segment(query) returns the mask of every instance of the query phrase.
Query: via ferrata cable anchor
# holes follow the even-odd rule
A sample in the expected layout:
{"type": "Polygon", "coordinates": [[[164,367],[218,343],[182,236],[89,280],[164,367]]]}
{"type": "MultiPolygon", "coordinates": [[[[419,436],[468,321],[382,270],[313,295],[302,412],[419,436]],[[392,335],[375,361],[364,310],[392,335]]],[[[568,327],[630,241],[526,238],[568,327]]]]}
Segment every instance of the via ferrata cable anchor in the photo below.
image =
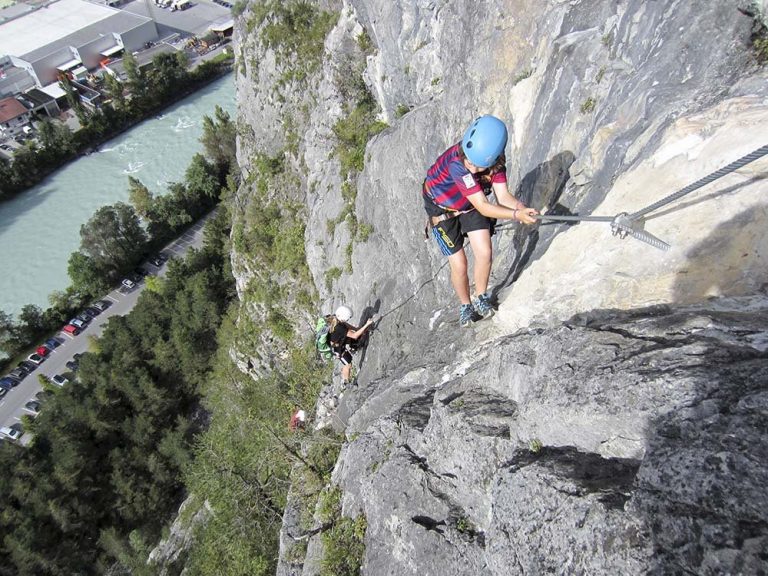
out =
{"type": "Polygon", "coordinates": [[[661,250],[666,251],[670,249],[670,245],[643,229],[644,220],[632,218],[628,213],[623,212],[616,215],[611,222],[612,234],[622,239],[631,236],[661,250]]]}
{"type": "Polygon", "coordinates": [[[540,221],[581,222],[588,221],[597,222],[610,222],[614,236],[625,238],[631,236],[661,250],[670,250],[670,245],[644,230],[645,215],[671,203],[696,190],[763,157],[768,155],[768,144],[767,144],[720,169],[668,196],[638,211],[631,214],[624,212],[618,214],[612,218],[608,216],[581,216],[575,215],[561,216],[540,214],[533,217],[540,221]]]}

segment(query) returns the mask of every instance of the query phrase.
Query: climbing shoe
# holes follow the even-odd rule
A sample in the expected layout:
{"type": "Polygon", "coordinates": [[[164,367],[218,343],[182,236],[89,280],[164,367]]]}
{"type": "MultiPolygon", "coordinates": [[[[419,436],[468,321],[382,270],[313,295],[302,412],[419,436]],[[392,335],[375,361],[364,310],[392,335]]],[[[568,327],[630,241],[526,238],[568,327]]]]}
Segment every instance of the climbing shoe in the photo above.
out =
{"type": "Polygon", "coordinates": [[[490,301],[490,297],[486,292],[476,297],[473,301],[473,306],[476,313],[483,319],[488,318],[494,314],[494,309],[490,301]]]}
{"type": "Polygon", "coordinates": [[[463,327],[467,327],[472,324],[475,320],[475,310],[472,304],[465,304],[461,305],[459,315],[460,325],[463,327]]]}

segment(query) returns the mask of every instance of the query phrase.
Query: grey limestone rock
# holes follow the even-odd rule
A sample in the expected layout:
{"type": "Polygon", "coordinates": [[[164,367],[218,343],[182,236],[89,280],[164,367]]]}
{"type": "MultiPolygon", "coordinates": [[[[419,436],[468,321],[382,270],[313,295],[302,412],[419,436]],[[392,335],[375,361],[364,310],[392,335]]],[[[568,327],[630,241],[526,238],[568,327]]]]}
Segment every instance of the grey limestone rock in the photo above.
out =
{"type": "Polygon", "coordinates": [[[707,306],[597,312],[577,317],[557,328],[531,330],[489,341],[459,365],[422,366],[400,379],[372,383],[351,416],[347,432],[352,440],[340,465],[339,481],[351,498],[347,508],[363,510],[369,520],[364,571],[370,574],[500,574],[557,573],[582,574],[758,573],[764,567],[768,520],[765,486],[768,481],[766,426],[768,414],[768,354],[765,347],[768,301],[761,297],[759,308],[746,311],[755,301],[720,302],[724,309],[712,312],[707,306]]]}
{"type": "MultiPolygon", "coordinates": [[[[500,308],[494,319],[460,332],[456,327],[456,306],[445,259],[423,237],[424,215],[419,192],[425,170],[477,114],[494,113],[509,123],[508,179],[520,200],[551,214],[611,214],[639,209],[765,144],[768,128],[768,72],[757,64],[749,44],[760,13],[741,2],[507,0],[499,2],[431,0],[353,0],[323,3],[340,14],[326,41],[322,70],[306,89],[277,100],[269,88],[280,74],[280,62],[237,25],[245,72],[238,75],[240,161],[249,175],[254,155],[271,145],[286,113],[299,122],[297,184],[284,199],[306,204],[305,254],[325,313],[343,301],[355,309],[355,318],[382,315],[366,349],[356,357],[361,376],[333,411],[322,405],[323,419],[348,436],[333,478],[343,488],[345,514],[365,513],[368,525],[363,575],[650,574],[765,574],[767,541],[768,315],[764,286],[768,284],[765,161],[750,166],[644,221],[646,229],[674,245],[666,254],[637,241],[613,239],[605,224],[518,226],[503,222],[494,240],[493,294],[500,308]],[[335,77],[365,57],[365,78],[389,127],[367,144],[364,169],[355,179],[354,219],[373,226],[367,241],[356,240],[345,220],[330,233],[328,223],[346,209],[332,131],[346,104],[335,77]],[[361,56],[355,40],[365,29],[376,51],[361,56]],[[327,282],[330,269],[345,270],[336,281],[327,282]]],[[[317,575],[322,545],[313,536],[304,565],[281,562],[279,574],[317,575]]],[[[233,258],[240,296],[258,317],[244,287],[261,271],[236,252],[233,258]]],[[[254,190],[243,185],[237,199],[247,206],[254,190]]],[[[323,402],[339,391],[331,386],[320,396],[323,402]]]]}

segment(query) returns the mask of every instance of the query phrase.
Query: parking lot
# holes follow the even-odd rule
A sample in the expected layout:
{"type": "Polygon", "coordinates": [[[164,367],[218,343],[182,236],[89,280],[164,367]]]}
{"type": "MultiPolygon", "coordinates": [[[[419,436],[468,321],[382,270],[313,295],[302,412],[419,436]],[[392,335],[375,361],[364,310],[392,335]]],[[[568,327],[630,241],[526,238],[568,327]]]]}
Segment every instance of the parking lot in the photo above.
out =
{"type": "Polygon", "coordinates": [[[205,35],[212,23],[227,17],[231,16],[231,10],[210,0],[192,0],[190,7],[184,10],[171,11],[170,8],[162,8],[158,6],[151,0],[147,3],[143,0],[134,0],[120,6],[120,9],[136,14],[153,18],[158,26],[159,37],[164,38],[174,33],[179,33],[185,36],[195,35],[200,36],[205,35]]]}
{"type": "MultiPolygon", "coordinates": [[[[75,354],[81,354],[88,351],[90,336],[98,337],[102,334],[110,317],[127,314],[135,305],[145,286],[143,281],[138,281],[133,288],[129,289],[123,286],[110,292],[102,298],[112,304],[87,324],[80,334],[72,335],[60,330],[54,337],[59,341],[59,345],[49,352],[45,360],[16,386],[8,391],[0,401],[0,428],[20,423],[23,414],[33,415],[25,406],[42,389],[38,376],[41,374],[51,381],[55,375],[62,375],[72,381],[75,376],[67,365],[73,358],[75,354]]],[[[194,225],[180,237],[162,250],[168,261],[179,257],[183,257],[190,247],[201,247],[203,239],[202,230],[211,213],[194,225]]],[[[167,271],[167,261],[158,266],[146,261],[141,267],[151,275],[163,276],[167,271]]],[[[30,439],[30,435],[26,434],[19,439],[22,444],[26,444],[30,439]]]]}

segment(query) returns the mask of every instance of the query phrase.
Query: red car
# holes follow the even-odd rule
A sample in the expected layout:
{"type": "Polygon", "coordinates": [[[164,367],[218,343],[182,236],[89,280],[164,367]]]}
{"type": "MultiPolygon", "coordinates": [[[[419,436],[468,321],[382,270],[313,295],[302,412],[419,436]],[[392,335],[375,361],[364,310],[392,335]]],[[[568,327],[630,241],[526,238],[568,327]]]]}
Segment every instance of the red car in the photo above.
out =
{"type": "Polygon", "coordinates": [[[66,324],[62,329],[63,332],[70,334],[74,336],[78,335],[81,331],[78,327],[71,324],[66,324]]]}
{"type": "Polygon", "coordinates": [[[41,345],[36,349],[36,353],[42,357],[46,357],[50,352],[50,350],[46,347],[41,345]]]}

